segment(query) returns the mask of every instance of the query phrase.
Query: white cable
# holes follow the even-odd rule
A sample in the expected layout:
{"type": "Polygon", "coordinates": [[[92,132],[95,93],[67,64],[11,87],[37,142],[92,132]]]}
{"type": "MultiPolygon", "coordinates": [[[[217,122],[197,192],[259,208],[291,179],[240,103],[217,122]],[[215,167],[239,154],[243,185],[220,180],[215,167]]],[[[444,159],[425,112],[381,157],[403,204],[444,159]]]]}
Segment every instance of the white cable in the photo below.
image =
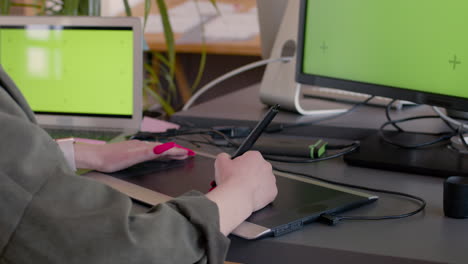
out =
{"type": "Polygon", "coordinates": [[[216,85],[236,75],[255,68],[271,63],[276,62],[287,62],[292,60],[292,57],[281,57],[279,58],[272,58],[259,61],[248,64],[239,68],[233,70],[217,78],[205,85],[196,92],[187,102],[182,109],[182,111],[188,110],[199,97],[204,93],[216,85]]]}
{"type": "Polygon", "coordinates": [[[456,126],[456,127],[460,127],[463,129],[467,129],[468,131],[468,124],[463,123],[456,120],[448,116],[441,111],[440,108],[433,106],[433,110],[443,119],[448,122],[456,126]]]}

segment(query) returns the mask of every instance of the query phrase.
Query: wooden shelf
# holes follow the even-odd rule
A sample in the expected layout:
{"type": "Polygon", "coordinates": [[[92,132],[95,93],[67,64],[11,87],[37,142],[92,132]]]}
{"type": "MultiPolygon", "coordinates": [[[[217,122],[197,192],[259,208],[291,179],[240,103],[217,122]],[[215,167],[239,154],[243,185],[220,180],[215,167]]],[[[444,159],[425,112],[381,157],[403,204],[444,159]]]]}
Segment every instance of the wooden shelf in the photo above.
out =
{"type": "MultiPolygon", "coordinates": [[[[205,46],[207,53],[212,54],[240,55],[257,56],[261,56],[260,39],[259,35],[251,39],[246,41],[230,42],[226,42],[206,43],[205,46]]],[[[147,42],[150,49],[154,51],[166,51],[166,45],[162,34],[145,34],[145,38],[147,42]]],[[[200,43],[185,43],[183,44],[176,44],[176,51],[180,53],[200,53],[204,46],[200,43]]],[[[176,41],[178,37],[176,34],[176,41]]]]}

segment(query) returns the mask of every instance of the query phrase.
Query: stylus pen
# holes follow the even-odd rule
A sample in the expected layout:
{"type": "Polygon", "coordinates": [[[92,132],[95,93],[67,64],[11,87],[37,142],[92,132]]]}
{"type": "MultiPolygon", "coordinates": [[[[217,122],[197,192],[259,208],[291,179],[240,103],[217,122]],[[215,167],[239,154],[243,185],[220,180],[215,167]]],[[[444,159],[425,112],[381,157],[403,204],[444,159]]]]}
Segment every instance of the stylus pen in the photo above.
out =
{"type": "Polygon", "coordinates": [[[271,107],[264,117],[254,128],[242,143],[230,159],[234,159],[240,156],[252,148],[255,143],[260,136],[271,122],[278,112],[279,105],[277,103],[276,105],[271,107]]]}
{"type": "MultiPolygon", "coordinates": [[[[234,159],[240,156],[252,148],[256,141],[271,122],[278,112],[279,106],[279,104],[275,104],[277,105],[272,106],[262,119],[254,128],[249,134],[236,151],[230,159],[234,159]]],[[[212,180],[211,185],[211,190],[216,187],[216,182],[212,180]]]]}

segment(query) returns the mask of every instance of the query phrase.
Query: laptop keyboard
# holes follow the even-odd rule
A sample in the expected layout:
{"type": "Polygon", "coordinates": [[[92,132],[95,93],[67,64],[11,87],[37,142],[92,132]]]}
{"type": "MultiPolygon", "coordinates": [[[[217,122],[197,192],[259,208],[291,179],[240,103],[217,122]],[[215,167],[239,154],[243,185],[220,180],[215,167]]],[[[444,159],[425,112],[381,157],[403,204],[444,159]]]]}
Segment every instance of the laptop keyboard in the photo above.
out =
{"type": "Polygon", "coordinates": [[[113,131],[102,131],[80,130],[73,130],[50,128],[49,128],[44,129],[48,132],[51,137],[55,139],[62,138],[72,137],[92,139],[99,140],[109,141],[114,138],[121,134],[123,132],[113,131]]]}

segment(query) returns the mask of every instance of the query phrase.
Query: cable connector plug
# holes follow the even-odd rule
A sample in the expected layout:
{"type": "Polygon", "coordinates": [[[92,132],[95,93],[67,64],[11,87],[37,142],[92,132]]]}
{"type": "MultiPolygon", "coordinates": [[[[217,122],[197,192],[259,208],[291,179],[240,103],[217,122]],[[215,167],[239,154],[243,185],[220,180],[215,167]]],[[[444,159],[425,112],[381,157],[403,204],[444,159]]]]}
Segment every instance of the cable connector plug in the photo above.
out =
{"type": "Polygon", "coordinates": [[[320,220],[319,221],[328,225],[333,226],[339,223],[342,219],[341,217],[330,214],[323,214],[321,215],[320,216],[318,220],[320,220]]]}
{"type": "Polygon", "coordinates": [[[308,146],[310,150],[310,158],[312,159],[316,159],[322,157],[323,154],[325,153],[328,143],[320,139],[316,142],[315,143],[308,146]]]}

